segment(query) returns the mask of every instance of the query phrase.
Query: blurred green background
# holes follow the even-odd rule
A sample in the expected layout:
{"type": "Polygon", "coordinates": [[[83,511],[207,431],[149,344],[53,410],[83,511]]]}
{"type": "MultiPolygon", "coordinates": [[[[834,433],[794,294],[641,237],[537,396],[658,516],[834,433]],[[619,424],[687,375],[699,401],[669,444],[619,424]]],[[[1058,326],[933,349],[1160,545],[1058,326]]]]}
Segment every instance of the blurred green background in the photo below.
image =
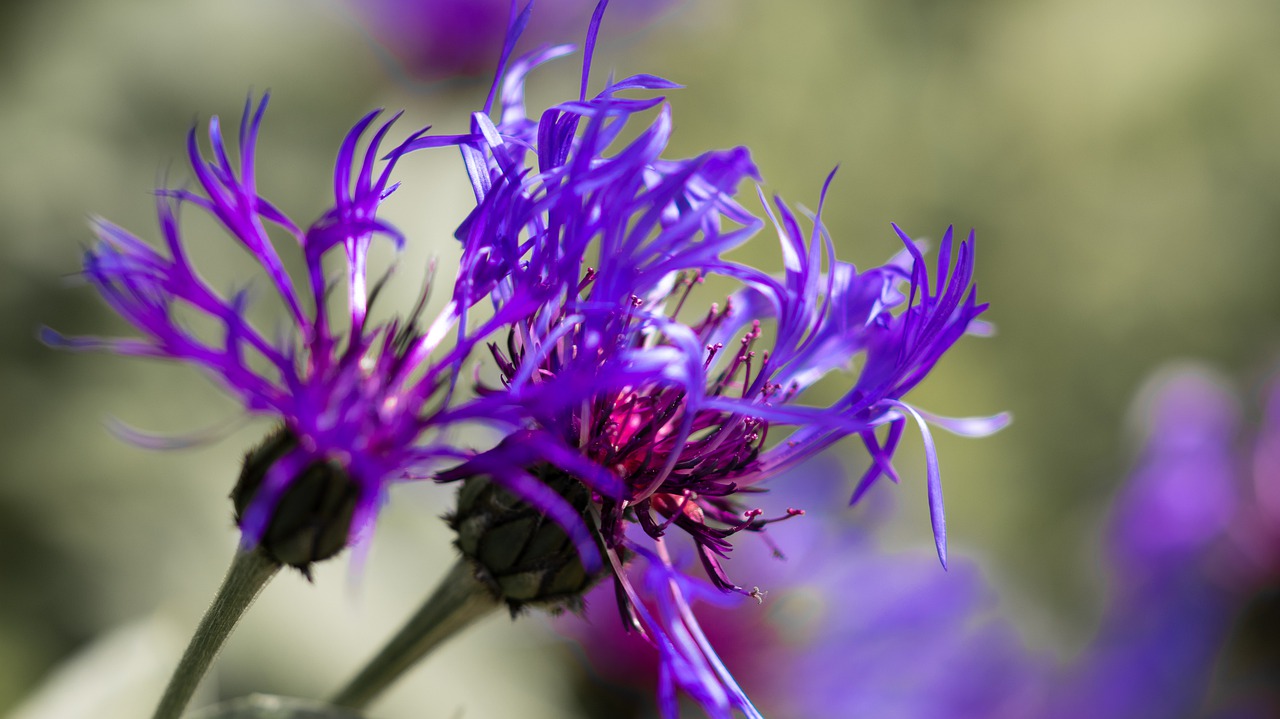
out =
{"type": "MultiPolygon", "coordinates": [[[[978,233],[978,284],[999,334],[962,342],[914,399],[943,415],[1013,411],[1016,424],[990,440],[940,439],[953,552],[986,555],[1030,641],[1070,651],[1084,641],[1101,603],[1096,557],[1099,518],[1135,451],[1125,411],[1145,375],[1169,360],[1192,357],[1215,363],[1249,392],[1269,374],[1280,347],[1280,141],[1280,5],[1260,0],[827,1],[686,0],[650,27],[600,49],[596,72],[661,74],[687,86],[673,95],[676,156],[740,144],[752,147],[771,191],[814,207],[824,174],[841,165],[825,215],[843,257],[866,266],[897,250],[890,220],[916,236],[938,238],[949,223],[978,233]]],[[[301,223],[318,216],[328,200],[332,157],[346,129],[372,106],[407,109],[397,137],[424,124],[457,131],[483,102],[486,81],[412,82],[389,69],[387,56],[336,0],[225,0],[14,2],[0,10],[0,210],[4,230],[0,282],[4,414],[0,418],[0,712],[14,706],[67,657],[113,628],[128,624],[162,659],[138,681],[157,687],[220,577],[236,541],[227,499],[241,453],[266,430],[256,424],[213,446],[164,454],[130,447],[105,430],[108,415],[152,431],[193,431],[235,415],[235,406],[193,371],[152,362],[54,352],[34,340],[38,326],[105,335],[123,328],[88,288],[71,283],[95,213],[154,239],[153,186],[187,179],[182,144],[193,119],[218,114],[232,125],[248,91],[273,91],[258,157],[264,193],[301,223]]],[[[399,489],[358,579],[340,562],[320,568],[314,588],[293,574],[271,586],[218,666],[222,694],[260,690],[315,697],[340,680],[408,613],[448,564],[448,535],[439,521],[452,491],[423,485],[399,489]]],[[[379,705],[382,717],[566,716],[569,670],[546,661],[542,623],[498,618],[445,650],[379,705]]],[[[439,255],[444,280],[454,251],[448,234],[471,202],[454,155],[410,162],[391,217],[412,238],[403,275],[439,255]]],[[[928,546],[921,460],[909,434],[896,542],[928,546]]],[[[533,81],[534,106],[575,86],[577,61],[565,60],[533,81]]],[[[226,244],[198,248],[215,263],[226,244]]]]}

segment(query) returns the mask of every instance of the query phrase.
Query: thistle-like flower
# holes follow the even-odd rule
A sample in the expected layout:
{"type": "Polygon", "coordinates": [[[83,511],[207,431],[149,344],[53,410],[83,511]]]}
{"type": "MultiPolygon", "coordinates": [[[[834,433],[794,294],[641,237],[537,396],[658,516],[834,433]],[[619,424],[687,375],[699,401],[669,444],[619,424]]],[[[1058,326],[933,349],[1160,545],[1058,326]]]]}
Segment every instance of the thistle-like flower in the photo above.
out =
{"type": "MultiPolygon", "coordinates": [[[[592,52],[603,8],[600,3],[589,30],[579,98],[552,106],[535,121],[526,114],[522,87],[529,69],[569,51],[556,47],[521,57],[496,81],[483,112],[475,113],[469,135],[421,138],[406,149],[456,144],[461,148],[478,203],[458,232],[465,259],[456,291],[492,297],[496,314],[512,318],[506,343],[490,346],[501,380],[481,389],[519,429],[495,447],[438,476],[441,481],[466,480],[454,520],[461,548],[514,611],[527,604],[572,605],[594,577],[612,572],[626,622],[646,635],[663,657],[662,706],[672,716],[679,688],[719,718],[736,709],[758,715],[699,630],[685,596],[689,585],[672,566],[665,536],[673,525],[691,538],[708,577],[719,590],[755,594],[731,580],[722,565],[735,535],[802,512],[794,508],[770,519],[740,500],[762,482],[852,434],[868,446],[874,461],[857,492],[892,470],[890,460],[909,418],[918,422],[926,443],[929,500],[938,552],[945,565],[945,532],[938,464],[924,415],[902,400],[985,309],[973,293],[973,242],[942,238],[938,267],[930,270],[918,245],[899,229],[905,249],[884,266],[862,271],[835,260],[832,240],[821,223],[822,200],[807,234],[791,209],[777,197],[766,209],[781,241],[782,277],[725,258],[764,225],[733,198],[740,183],[760,178],[745,148],[711,152],[684,161],[663,158],[673,127],[664,97],[631,98],[627,93],[675,88],[672,82],[647,74],[609,81],[595,97],[587,94],[592,52]],[[845,394],[828,406],[800,404],[801,393],[830,370],[848,366],[856,355],[864,356],[861,372],[845,394]],[[696,314],[687,308],[696,284],[714,275],[742,286],[722,304],[696,314]],[[626,561],[635,554],[648,561],[645,581],[630,576],[626,561]],[[558,523],[569,541],[554,542],[536,518],[558,523]],[[493,483],[509,492],[484,503],[475,500],[493,483]],[[527,503],[531,516],[509,514],[513,499],[527,503]],[[501,87],[502,112],[490,117],[501,87]],[[641,593],[658,597],[651,612],[641,593]]],[[[975,434],[993,431],[1005,421],[1002,416],[980,421],[943,421],[948,428],[975,434]]],[[[504,67],[523,17],[503,50],[504,67]]]]}
{"type": "Polygon", "coordinates": [[[449,393],[450,379],[469,349],[464,340],[433,361],[429,357],[455,324],[459,312],[451,304],[424,335],[417,330],[417,314],[381,325],[368,321],[366,312],[379,287],[368,288],[366,259],[371,243],[381,238],[403,247],[404,236],[378,216],[379,206],[398,186],[390,183],[394,157],[377,172],[379,149],[395,119],[380,124],[362,154],[358,147],[380,113],[368,113],[349,132],[339,150],[333,178],[335,204],[305,230],[259,194],[255,174],[258,134],[267,102],[266,96],[255,106],[247,101],[239,132],[239,166],[231,163],[216,115],[208,124],[212,160],[202,154],[194,128],[186,148],[198,188],[159,190],[157,212],[165,253],[103,219],[94,224],[99,242],[84,255],[84,275],[107,303],[142,334],[141,338],[66,338],[45,329],[45,340],[57,346],[182,361],[214,377],[250,414],[278,419],[280,428],[249,454],[233,497],[245,547],[260,545],[273,560],[303,569],[367,535],[391,482],[420,473],[423,466],[453,451],[424,439],[445,421],[439,412],[449,393]],[[274,338],[253,326],[247,318],[248,289],[222,294],[201,277],[186,251],[178,216],[183,205],[206,213],[254,258],[286,310],[287,330],[274,338]],[[299,281],[290,275],[267,230],[280,229],[294,240],[306,275],[299,281]],[[201,337],[183,319],[183,313],[193,313],[219,328],[216,338],[201,337]],[[346,263],[340,276],[324,269],[326,255],[346,263]],[[336,290],[346,295],[346,311],[337,310],[329,300],[336,290]]]}

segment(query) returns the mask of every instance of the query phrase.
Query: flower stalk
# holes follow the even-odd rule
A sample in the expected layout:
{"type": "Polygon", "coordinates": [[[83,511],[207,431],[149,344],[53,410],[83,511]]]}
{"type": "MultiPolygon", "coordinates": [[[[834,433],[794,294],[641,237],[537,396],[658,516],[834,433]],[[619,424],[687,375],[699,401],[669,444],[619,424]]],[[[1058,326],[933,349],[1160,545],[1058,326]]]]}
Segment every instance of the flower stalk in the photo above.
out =
{"type": "Polygon", "coordinates": [[[329,701],[334,705],[355,709],[364,709],[408,669],[450,637],[503,606],[476,576],[476,570],[469,560],[461,558],[453,567],[418,611],[367,665],[363,670],[329,701]]]}
{"type": "Polygon", "coordinates": [[[282,566],[256,548],[238,551],[211,605],[204,615],[176,669],[153,715],[153,719],[178,719],[189,702],[198,685],[222,646],[245,612],[268,582],[282,566]]]}

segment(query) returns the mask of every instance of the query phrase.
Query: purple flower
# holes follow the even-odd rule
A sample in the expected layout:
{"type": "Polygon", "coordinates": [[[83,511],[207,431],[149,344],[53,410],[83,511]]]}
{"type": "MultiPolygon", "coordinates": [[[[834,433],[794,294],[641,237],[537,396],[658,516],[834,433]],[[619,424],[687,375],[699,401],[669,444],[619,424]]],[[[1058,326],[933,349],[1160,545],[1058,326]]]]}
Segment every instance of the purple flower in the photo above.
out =
{"type": "MultiPolygon", "coordinates": [[[[141,333],[137,338],[66,338],[45,329],[45,340],[56,346],[183,361],[210,375],[251,414],[279,419],[283,428],[247,459],[246,476],[254,473],[239,519],[246,546],[273,535],[277,503],[306,477],[339,477],[337,491],[351,495],[336,549],[368,534],[390,482],[421,474],[434,461],[457,453],[426,438],[445,420],[437,411],[449,396],[449,381],[468,351],[462,342],[434,361],[428,359],[458,319],[457,307],[447,308],[424,335],[417,330],[417,315],[377,325],[367,320],[369,304],[378,289],[368,289],[366,260],[371,243],[380,238],[403,247],[405,237],[377,216],[380,205],[398,186],[389,184],[394,158],[376,172],[380,147],[395,118],[378,126],[363,152],[357,148],[380,114],[372,111],[347,134],[336,159],[333,206],[305,230],[259,194],[255,177],[258,134],[267,102],[265,95],[256,107],[247,102],[240,129],[238,166],[229,159],[217,116],[208,123],[212,159],[202,155],[194,128],[188,138],[188,154],[198,189],[159,190],[157,208],[164,253],[104,219],[94,223],[99,242],[84,255],[84,275],[107,303],[141,333]],[[248,288],[223,294],[204,280],[186,251],[178,216],[183,206],[208,214],[257,262],[285,309],[286,331],[271,336],[254,327],[247,318],[248,288]],[[291,275],[268,234],[269,226],[292,238],[306,271],[300,281],[291,275]],[[219,328],[213,339],[196,334],[182,317],[191,312],[219,328]],[[325,256],[345,262],[340,276],[324,268],[325,256]],[[335,293],[346,298],[346,311],[336,311],[328,298],[335,293]]],[[[307,560],[287,561],[305,568],[307,560]]]]}
{"type": "MultiPolygon", "coordinates": [[[[513,3],[509,0],[350,0],[351,10],[372,36],[410,76],[428,80],[490,72],[502,46],[513,3]]],[[[581,26],[580,19],[595,3],[591,0],[541,0],[524,37],[540,42],[562,42],[575,36],[581,26]]],[[[674,4],[673,0],[633,0],[619,5],[616,12],[622,13],[623,27],[634,30],[674,4]]]]}
{"type": "MultiPolygon", "coordinates": [[[[985,309],[973,292],[973,239],[957,243],[947,230],[936,267],[929,268],[917,243],[897,229],[906,249],[885,266],[862,271],[834,259],[833,243],[816,213],[806,234],[794,212],[777,197],[766,209],[781,241],[782,277],[725,258],[764,226],[733,198],[741,182],[759,177],[746,149],[711,151],[690,159],[663,158],[672,132],[671,112],[663,97],[631,97],[635,91],[663,91],[677,86],[651,74],[609,80],[598,94],[588,96],[591,56],[604,5],[599,4],[588,34],[580,95],[531,118],[524,107],[523,84],[530,69],[568,52],[568,48],[542,49],[518,59],[495,82],[483,111],[474,114],[469,134],[422,138],[407,148],[460,146],[478,204],[457,233],[465,258],[454,301],[461,306],[488,294],[498,315],[512,317],[506,343],[490,347],[500,376],[482,389],[521,430],[438,478],[445,481],[484,477],[505,487],[566,528],[588,568],[596,568],[603,547],[627,621],[646,636],[664,658],[659,700],[670,716],[678,689],[691,695],[714,717],[727,717],[733,709],[758,715],[718,659],[687,607],[691,582],[672,567],[665,536],[672,525],[691,538],[707,576],[718,590],[751,594],[729,578],[722,566],[734,535],[801,512],[790,508],[774,519],[743,505],[740,496],[851,434],[865,442],[875,460],[858,494],[883,473],[895,478],[890,461],[909,418],[920,424],[928,458],[928,493],[939,555],[945,564],[945,533],[937,458],[923,414],[902,400],[985,309]],[[800,394],[828,371],[847,366],[861,353],[863,369],[844,395],[826,407],[798,403],[800,394]],[[699,313],[689,308],[696,286],[714,276],[742,287],[724,302],[699,313]],[[585,514],[549,488],[568,477],[593,491],[585,514]],[[642,576],[623,565],[634,554],[648,563],[642,576]],[[656,599],[651,610],[640,594],[656,599]]],[[[1006,420],[998,418],[941,422],[946,427],[974,435],[993,431],[1006,420]]],[[[500,66],[505,67],[528,10],[514,21],[500,66]]]]}
{"type": "Polygon", "coordinates": [[[1184,371],[1159,377],[1140,406],[1148,437],[1136,468],[1116,498],[1110,529],[1111,596],[1095,641],[1055,681],[1043,717],[1179,717],[1195,707],[1204,707],[1214,664],[1225,643],[1240,600],[1222,580],[1218,567],[1227,533],[1240,508],[1241,473],[1234,446],[1239,424],[1238,404],[1221,383],[1205,373],[1184,371]]]}
{"type": "Polygon", "coordinates": [[[1111,547],[1114,564],[1124,576],[1153,576],[1164,571],[1185,571],[1186,564],[1226,534],[1239,509],[1242,471],[1234,444],[1240,428],[1238,403],[1226,388],[1206,373],[1187,371],[1157,377],[1139,409],[1143,412],[1147,440],[1135,470],[1117,498],[1113,511],[1111,547]]]}

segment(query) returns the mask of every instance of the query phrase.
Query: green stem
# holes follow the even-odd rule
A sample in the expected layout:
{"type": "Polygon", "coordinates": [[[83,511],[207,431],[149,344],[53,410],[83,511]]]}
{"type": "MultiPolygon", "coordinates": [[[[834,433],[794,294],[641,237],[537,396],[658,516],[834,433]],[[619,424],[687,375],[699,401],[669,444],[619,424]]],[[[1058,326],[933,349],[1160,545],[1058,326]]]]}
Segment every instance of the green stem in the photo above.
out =
{"type": "Polygon", "coordinates": [[[219,650],[244,613],[267,583],[282,566],[257,549],[238,551],[211,605],[204,615],[176,669],[153,715],[153,719],[178,719],[182,713],[219,650]]]}
{"type": "Polygon", "coordinates": [[[418,611],[350,683],[330,700],[331,704],[356,709],[363,709],[414,664],[447,639],[479,619],[484,617],[501,606],[490,590],[475,577],[475,570],[467,559],[460,559],[418,611]]]}

